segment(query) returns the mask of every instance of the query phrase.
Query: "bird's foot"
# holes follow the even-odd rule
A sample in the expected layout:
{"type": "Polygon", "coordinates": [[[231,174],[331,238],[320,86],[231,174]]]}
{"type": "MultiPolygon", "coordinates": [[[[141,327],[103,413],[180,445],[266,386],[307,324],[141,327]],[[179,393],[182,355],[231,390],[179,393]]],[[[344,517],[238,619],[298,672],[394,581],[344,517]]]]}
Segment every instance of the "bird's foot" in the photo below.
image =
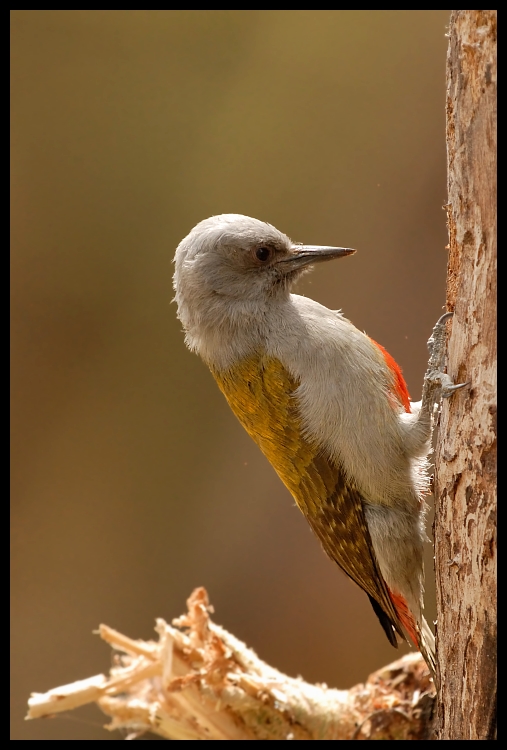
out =
{"type": "Polygon", "coordinates": [[[451,311],[441,316],[435,325],[428,341],[429,358],[428,367],[424,379],[422,409],[428,409],[442,398],[448,398],[453,395],[456,391],[461,389],[470,384],[469,382],[455,384],[450,376],[443,371],[446,351],[446,323],[454,315],[451,311]]]}

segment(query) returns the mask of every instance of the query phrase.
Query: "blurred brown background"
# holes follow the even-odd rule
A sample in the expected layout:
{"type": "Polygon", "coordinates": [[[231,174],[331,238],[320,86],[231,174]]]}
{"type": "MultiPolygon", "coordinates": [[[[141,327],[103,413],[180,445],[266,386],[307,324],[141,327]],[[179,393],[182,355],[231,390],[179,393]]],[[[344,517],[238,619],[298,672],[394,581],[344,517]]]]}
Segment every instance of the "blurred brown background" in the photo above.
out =
{"type": "MultiPolygon", "coordinates": [[[[204,365],[186,350],[172,299],[172,259],[177,242],[200,220],[215,213],[240,212],[269,221],[299,242],[348,245],[360,250],[353,259],[319,268],[302,282],[299,291],[343,312],[360,328],[387,347],[403,367],[412,396],[419,398],[426,359],[426,340],[443,306],[447,239],[443,206],[446,201],[444,120],[447,11],[12,11],[12,693],[12,739],[122,739],[103,730],[101,712],[88,708],[76,716],[23,724],[27,695],[108,669],[111,654],[91,631],[102,621],[135,637],[151,637],[155,617],[178,617],[193,586],[206,585],[220,622],[278,669],[338,687],[351,686],[398,655],[389,645],[364,594],[327,560],[291,499],[268,464],[234,418],[204,365]]],[[[429,548],[428,619],[434,618],[431,553],[429,548]]]]}

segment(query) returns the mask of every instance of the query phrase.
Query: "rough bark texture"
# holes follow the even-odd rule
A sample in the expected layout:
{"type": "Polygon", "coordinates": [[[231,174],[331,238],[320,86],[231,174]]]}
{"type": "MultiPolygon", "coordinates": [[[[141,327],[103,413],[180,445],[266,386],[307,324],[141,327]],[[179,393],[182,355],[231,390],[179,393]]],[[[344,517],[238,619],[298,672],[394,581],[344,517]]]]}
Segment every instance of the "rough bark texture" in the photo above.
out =
{"type": "Polygon", "coordinates": [[[470,381],[470,390],[464,389],[443,404],[435,459],[437,508],[435,528],[438,623],[437,651],[441,690],[439,697],[439,739],[495,739],[496,730],[496,288],[496,10],[464,10],[451,12],[447,74],[448,219],[450,243],[447,297],[448,309],[455,312],[448,349],[448,371],[455,382],[470,381]]]}

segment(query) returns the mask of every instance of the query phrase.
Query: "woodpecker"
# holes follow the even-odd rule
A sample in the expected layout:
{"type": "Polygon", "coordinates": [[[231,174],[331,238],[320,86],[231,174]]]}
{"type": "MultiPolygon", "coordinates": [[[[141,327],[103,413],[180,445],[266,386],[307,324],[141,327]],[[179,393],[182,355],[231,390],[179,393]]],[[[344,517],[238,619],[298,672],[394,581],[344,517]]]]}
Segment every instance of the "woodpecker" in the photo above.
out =
{"type": "Polygon", "coordinates": [[[204,360],[237,418],[274,467],[331,559],[365,591],[390,643],[397,647],[397,634],[420,650],[431,671],[435,672],[434,637],[422,613],[424,585],[423,556],[426,505],[423,497],[428,490],[427,456],[430,448],[431,418],[429,405],[411,402],[400,368],[385,349],[355,327],[340,311],[333,311],[306,297],[291,293],[294,282],[313,264],[352,255],[355,249],[296,244],[270,224],[243,215],[223,214],[200,221],[180,243],[175,254],[174,290],[178,316],[183,326],[187,346],[204,360]]]}

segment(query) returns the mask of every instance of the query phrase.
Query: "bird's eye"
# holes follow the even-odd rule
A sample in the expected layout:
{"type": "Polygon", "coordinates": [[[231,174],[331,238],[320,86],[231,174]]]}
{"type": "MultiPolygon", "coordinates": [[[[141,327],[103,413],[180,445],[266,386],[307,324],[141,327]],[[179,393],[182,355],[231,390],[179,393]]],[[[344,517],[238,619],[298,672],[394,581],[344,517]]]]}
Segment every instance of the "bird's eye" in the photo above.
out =
{"type": "Polygon", "coordinates": [[[255,254],[256,258],[261,262],[265,262],[270,259],[271,255],[271,250],[267,247],[263,246],[256,249],[255,254]]]}

